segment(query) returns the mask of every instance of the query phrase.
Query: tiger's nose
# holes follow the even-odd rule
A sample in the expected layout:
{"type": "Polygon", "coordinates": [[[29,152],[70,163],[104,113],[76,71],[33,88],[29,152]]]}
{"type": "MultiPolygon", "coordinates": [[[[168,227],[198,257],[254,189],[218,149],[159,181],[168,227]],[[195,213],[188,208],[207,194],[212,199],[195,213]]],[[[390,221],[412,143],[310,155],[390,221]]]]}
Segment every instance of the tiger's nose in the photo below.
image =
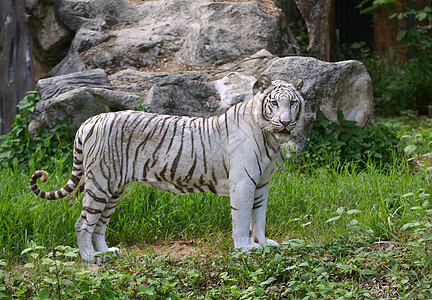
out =
{"type": "Polygon", "coordinates": [[[285,127],[286,127],[291,123],[288,121],[282,121],[281,119],[280,123],[285,127]]]}

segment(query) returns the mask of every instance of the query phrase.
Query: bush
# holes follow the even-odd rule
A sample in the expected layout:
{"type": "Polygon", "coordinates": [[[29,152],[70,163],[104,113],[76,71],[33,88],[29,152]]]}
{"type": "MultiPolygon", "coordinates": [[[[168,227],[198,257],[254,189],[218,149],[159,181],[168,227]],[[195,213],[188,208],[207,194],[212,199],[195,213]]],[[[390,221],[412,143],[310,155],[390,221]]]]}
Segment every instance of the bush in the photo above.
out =
{"type": "Polygon", "coordinates": [[[371,77],[374,86],[375,106],[377,112],[382,115],[398,115],[405,110],[416,110],[422,114],[431,114],[430,107],[432,103],[432,47],[428,53],[412,59],[404,63],[393,64],[393,60],[394,52],[390,52],[390,54],[387,58],[379,60],[371,59],[366,60],[365,64],[371,77]]]}
{"type": "MultiPolygon", "coordinates": [[[[418,11],[404,7],[404,11],[398,13],[397,6],[403,5],[396,0],[374,0],[369,8],[363,10],[363,12],[370,13],[382,6],[386,7],[387,11],[394,12],[388,19],[406,19],[411,16],[417,21],[417,25],[413,28],[399,31],[397,39],[402,45],[398,50],[390,49],[385,58],[380,59],[370,58],[362,60],[366,66],[373,82],[376,107],[377,112],[383,115],[390,115],[399,114],[404,110],[416,110],[422,114],[430,114],[432,101],[432,9],[429,5],[418,11]]],[[[368,1],[363,1],[362,5],[368,1]]]]}
{"type": "Polygon", "coordinates": [[[313,166],[322,166],[336,164],[345,164],[348,162],[354,162],[358,163],[359,167],[365,167],[368,161],[376,164],[380,164],[384,167],[393,164],[396,156],[403,157],[403,151],[399,145],[399,141],[393,129],[382,124],[375,126],[370,123],[364,128],[358,127],[355,121],[349,121],[344,119],[342,112],[338,112],[338,122],[330,122],[322,112],[318,111],[316,120],[309,138],[308,146],[303,154],[304,161],[313,166]]]}
{"type": "Polygon", "coordinates": [[[43,169],[50,170],[55,169],[60,171],[64,168],[70,168],[72,161],[73,137],[70,130],[70,119],[58,120],[58,124],[49,132],[40,129],[35,136],[30,137],[28,130],[28,126],[30,122],[30,115],[33,111],[36,103],[41,98],[35,90],[27,93],[25,97],[17,105],[20,111],[15,118],[12,126],[12,130],[6,135],[0,137],[2,140],[0,144],[0,166],[5,167],[13,167],[16,171],[18,168],[24,171],[34,171],[38,169],[43,169]]]}

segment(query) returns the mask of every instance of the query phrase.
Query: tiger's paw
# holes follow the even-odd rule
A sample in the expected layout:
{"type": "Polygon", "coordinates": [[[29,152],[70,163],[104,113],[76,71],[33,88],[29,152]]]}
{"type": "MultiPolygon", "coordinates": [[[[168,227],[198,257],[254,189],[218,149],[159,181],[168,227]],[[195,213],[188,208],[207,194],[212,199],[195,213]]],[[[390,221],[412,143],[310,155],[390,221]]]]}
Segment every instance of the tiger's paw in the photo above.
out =
{"type": "Polygon", "coordinates": [[[263,246],[267,246],[278,247],[279,249],[280,245],[280,244],[276,242],[275,241],[270,239],[266,239],[266,241],[263,245],[263,246]]]}
{"type": "Polygon", "coordinates": [[[113,247],[108,249],[108,251],[104,252],[93,252],[93,253],[89,255],[86,252],[85,255],[81,255],[81,258],[88,263],[97,264],[108,262],[113,259],[116,258],[120,258],[124,257],[124,252],[119,249],[115,247],[113,247]]]}
{"type": "Polygon", "coordinates": [[[100,263],[109,262],[109,261],[114,259],[115,258],[120,258],[124,257],[124,252],[119,249],[115,247],[111,247],[105,252],[95,252],[94,257],[96,258],[96,262],[94,263],[100,263]]]}
{"type": "Polygon", "coordinates": [[[125,256],[124,252],[119,249],[120,248],[114,247],[112,247],[108,249],[107,253],[113,256],[114,257],[116,257],[121,258],[125,256]]]}
{"type": "Polygon", "coordinates": [[[241,246],[242,252],[250,254],[249,253],[254,249],[258,249],[263,247],[260,244],[256,243],[250,243],[249,245],[242,247],[241,246]]]}

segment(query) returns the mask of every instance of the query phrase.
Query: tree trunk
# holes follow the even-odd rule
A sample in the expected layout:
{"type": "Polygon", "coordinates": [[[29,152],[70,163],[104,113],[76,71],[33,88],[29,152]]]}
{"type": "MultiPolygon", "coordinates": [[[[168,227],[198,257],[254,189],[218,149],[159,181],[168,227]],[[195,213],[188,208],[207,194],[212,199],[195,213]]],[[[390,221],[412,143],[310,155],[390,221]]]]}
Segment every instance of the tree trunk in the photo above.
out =
{"type": "Polygon", "coordinates": [[[330,61],[330,36],[329,19],[331,3],[331,0],[324,0],[320,1],[312,0],[294,0],[305,20],[308,30],[308,34],[310,42],[307,50],[308,50],[309,55],[324,61],[330,61]]]}
{"type": "Polygon", "coordinates": [[[26,12],[25,0],[1,0],[0,3],[0,135],[10,131],[12,125],[17,111],[16,105],[25,95],[26,91],[34,89],[35,85],[31,60],[30,47],[30,37],[27,24],[29,17],[26,12]]]}

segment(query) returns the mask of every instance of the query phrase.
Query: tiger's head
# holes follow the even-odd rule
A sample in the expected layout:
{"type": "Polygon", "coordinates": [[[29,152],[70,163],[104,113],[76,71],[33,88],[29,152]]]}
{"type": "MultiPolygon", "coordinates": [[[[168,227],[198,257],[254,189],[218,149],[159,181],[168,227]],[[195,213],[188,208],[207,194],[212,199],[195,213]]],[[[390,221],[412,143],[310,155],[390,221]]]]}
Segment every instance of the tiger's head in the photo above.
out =
{"type": "Polygon", "coordinates": [[[301,123],[304,107],[304,99],[299,93],[304,83],[302,78],[298,78],[290,83],[285,81],[279,80],[272,81],[268,76],[262,75],[255,84],[254,90],[262,94],[260,98],[262,99],[261,109],[260,109],[263,120],[262,124],[263,130],[273,132],[277,139],[280,140],[285,141],[289,139],[293,131],[301,123]]]}

